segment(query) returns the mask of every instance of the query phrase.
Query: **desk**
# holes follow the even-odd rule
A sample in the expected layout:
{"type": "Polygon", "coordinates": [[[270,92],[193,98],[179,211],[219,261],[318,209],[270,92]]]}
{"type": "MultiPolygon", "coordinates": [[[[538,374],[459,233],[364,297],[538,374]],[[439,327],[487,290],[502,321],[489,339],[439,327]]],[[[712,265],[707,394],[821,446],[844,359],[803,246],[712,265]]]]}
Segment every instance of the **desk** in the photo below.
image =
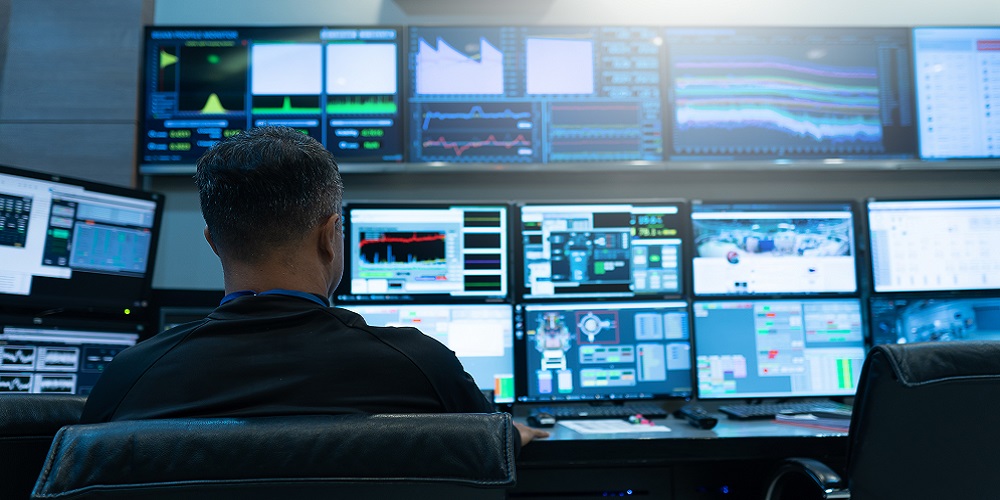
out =
{"type": "Polygon", "coordinates": [[[612,434],[581,434],[559,425],[549,429],[552,434],[550,438],[533,442],[524,448],[518,458],[518,486],[509,497],[523,499],[576,499],[616,497],[631,490],[630,498],[679,499],[759,499],[771,471],[778,460],[792,456],[817,458],[835,467],[841,467],[846,456],[847,434],[778,423],[769,420],[736,421],[721,417],[717,426],[710,430],[695,429],[684,420],[671,417],[653,422],[669,427],[671,432],[612,434]]]}

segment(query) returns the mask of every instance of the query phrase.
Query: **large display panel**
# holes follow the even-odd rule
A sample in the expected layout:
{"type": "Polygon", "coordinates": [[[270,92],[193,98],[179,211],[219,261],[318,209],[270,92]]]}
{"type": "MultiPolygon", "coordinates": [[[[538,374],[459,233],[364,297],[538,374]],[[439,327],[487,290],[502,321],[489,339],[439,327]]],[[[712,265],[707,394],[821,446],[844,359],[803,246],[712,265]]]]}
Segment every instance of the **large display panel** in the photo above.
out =
{"type": "Polygon", "coordinates": [[[99,330],[78,328],[55,328],[34,325],[29,326],[5,324],[0,332],[0,393],[71,394],[88,395],[106,367],[117,354],[138,341],[139,333],[122,331],[122,324],[112,329],[99,330]]]}
{"type": "Polygon", "coordinates": [[[498,26],[490,27],[411,27],[409,39],[409,141],[412,162],[490,163],[531,163],[617,161],[658,161],[663,159],[661,82],[663,77],[661,67],[662,38],[657,27],[530,27],[498,26]]]}
{"type": "Polygon", "coordinates": [[[130,313],[147,306],[163,203],[162,195],[0,166],[0,307],[29,311],[70,312],[130,313]]]}
{"type": "Polygon", "coordinates": [[[689,397],[692,393],[689,316],[686,301],[664,302],[601,302],[554,304],[526,304],[517,306],[515,338],[524,351],[523,362],[518,369],[518,402],[590,401],[689,397]]]}
{"type": "Polygon", "coordinates": [[[698,301],[694,302],[694,346],[699,399],[742,398],[765,398],[851,396],[855,392],[866,351],[860,299],[847,299],[698,301]]]}
{"type": "Polygon", "coordinates": [[[917,151],[909,29],[901,28],[809,28],[666,28],[670,102],[674,103],[669,120],[671,144],[668,160],[769,160],[792,159],[914,159],[917,151]]]}
{"type": "Polygon", "coordinates": [[[867,205],[874,292],[899,292],[1000,289],[1000,262],[995,251],[1000,247],[1000,199],[984,200],[920,200],[896,201],[871,199],[867,205]]]}
{"type": "Polygon", "coordinates": [[[322,142],[340,162],[399,162],[403,161],[400,30],[392,27],[147,27],[145,38],[139,156],[140,174],[191,173],[197,158],[216,142],[250,128],[269,125],[294,127],[322,142]]]}
{"type": "Polygon", "coordinates": [[[375,326],[413,327],[425,334],[436,339],[453,351],[482,391],[491,395],[496,404],[513,404],[515,395],[514,373],[513,326],[513,306],[506,304],[461,304],[441,305],[407,304],[349,305],[345,307],[363,316],[368,324],[375,326]]]}
{"type": "Polygon", "coordinates": [[[520,236],[522,264],[519,269],[521,294],[525,299],[642,297],[647,298],[678,296],[684,292],[684,242],[687,233],[686,204],[676,201],[644,203],[619,203],[563,205],[526,204],[520,207],[520,236]]]}
{"type": "Polygon", "coordinates": [[[706,296],[721,295],[855,293],[857,289],[854,210],[851,203],[695,203],[691,206],[693,253],[693,286],[695,295],[706,296]]]}
{"type": "Polygon", "coordinates": [[[963,27],[935,28],[914,28],[913,37],[920,144],[920,156],[925,159],[978,158],[1000,158],[1000,52],[1000,27],[984,28],[963,27]]]}
{"type": "Polygon", "coordinates": [[[445,205],[421,203],[379,204],[349,203],[345,206],[345,242],[346,272],[336,295],[337,300],[343,302],[421,300],[427,302],[443,299],[498,300],[508,298],[509,256],[508,209],[507,205],[445,205]]]}
{"type": "Polygon", "coordinates": [[[971,297],[940,296],[934,297],[874,297],[870,299],[871,309],[871,334],[872,344],[907,343],[933,341],[1000,340],[1000,295],[971,297]]]}

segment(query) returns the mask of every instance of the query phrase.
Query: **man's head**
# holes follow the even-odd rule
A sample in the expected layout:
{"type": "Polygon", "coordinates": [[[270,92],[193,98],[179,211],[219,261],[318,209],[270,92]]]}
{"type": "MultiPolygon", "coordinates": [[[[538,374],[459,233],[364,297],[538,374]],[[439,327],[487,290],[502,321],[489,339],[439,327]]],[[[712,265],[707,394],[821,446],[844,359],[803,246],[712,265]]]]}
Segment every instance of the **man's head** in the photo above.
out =
{"type": "Polygon", "coordinates": [[[319,227],[326,223],[334,224],[339,232],[343,186],[338,167],[333,157],[318,141],[293,129],[281,127],[264,127],[249,130],[217,144],[198,160],[195,178],[209,238],[225,266],[227,261],[253,264],[269,260],[299,245],[319,227]]]}

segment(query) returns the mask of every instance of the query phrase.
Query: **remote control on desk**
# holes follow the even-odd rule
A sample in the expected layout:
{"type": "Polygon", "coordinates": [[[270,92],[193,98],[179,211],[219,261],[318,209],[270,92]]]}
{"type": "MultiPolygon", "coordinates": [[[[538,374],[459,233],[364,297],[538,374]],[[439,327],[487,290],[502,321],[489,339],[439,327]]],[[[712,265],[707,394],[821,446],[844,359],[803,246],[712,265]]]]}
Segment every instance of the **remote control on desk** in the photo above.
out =
{"type": "Polygon", "coordinates": [[[702,408],[697,406],[685,406],[675,411],[673,415],[677,418],[682,418],[687,420],[689,424],[697,428],[706,430],[714,428],[718,422],[717,418],[713,417],[706,411],[702,408]]]}

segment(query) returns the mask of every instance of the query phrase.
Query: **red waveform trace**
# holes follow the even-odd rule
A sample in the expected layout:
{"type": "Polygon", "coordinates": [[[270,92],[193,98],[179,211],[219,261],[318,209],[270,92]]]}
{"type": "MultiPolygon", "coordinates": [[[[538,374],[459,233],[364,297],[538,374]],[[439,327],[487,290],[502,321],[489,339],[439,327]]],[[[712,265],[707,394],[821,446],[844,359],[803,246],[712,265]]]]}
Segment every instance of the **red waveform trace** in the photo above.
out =
{"type": "Polygon", "coordinates": [[[494,135],[490,135],[485,139],[481,141],[471,141],[463,143],[459,142],[449,142],[444,137],[440,137],[436,140],[423,142],[423,147],[438,146],[455,151],[455,156],[460,156],[469,149],[487,146],[498,146],[510,149],[516,146],[530,146],[531,142],[521,134],[510,141],[500,141],[494,135]]]}
{"type": "Polygon", "coordinates": [[[377,239],[363,239],[359,241],[359,248],[369,244],[384,243],[415,243],[442,240],[446,239],[444,234],[437,234],[426,236],[417,236],[415,232],[411,237],[404,237],[382,236],[377,239]]]}

